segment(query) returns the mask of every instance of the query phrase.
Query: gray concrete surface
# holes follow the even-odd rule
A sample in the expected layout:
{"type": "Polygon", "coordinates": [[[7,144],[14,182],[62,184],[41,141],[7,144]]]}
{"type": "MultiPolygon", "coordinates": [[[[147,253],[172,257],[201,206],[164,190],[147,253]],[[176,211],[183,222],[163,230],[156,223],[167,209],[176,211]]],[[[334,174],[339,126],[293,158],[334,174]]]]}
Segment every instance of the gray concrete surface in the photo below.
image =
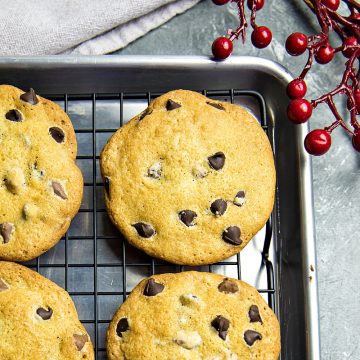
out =
{"type": "MultiPolygon", "coordinates": [[[[335,360],[360,359],[359,327],[360,323],[360,299],[359,292],[360,284],[359,277],[360,273],[359,218],[360,182],[359,178],[360,156],[353,150],[349,137],[339,129],[333,133],[333,145],[329,153],[324,156],[313,159],[314,177],[314,198],[316,218],[317,246],[320,303],[320,316],[322,351],[322,360],[335,360]]],[[[236,10],[233,5],[217,7],[209,0],[202,2],[186,13],[179,16],[117,53],[124,54],[208,55],[213,39],[225,33],[226,28],[235,27],[237,22],[236,10]]],[[[291,70],[295,74],[299,74],[306,57],[295,58],[288,56],[285,51],[283,45],[288,34],[295,31],[300,31],[310,34],[317,32],[317,24],[315,18],[300,0],[269,0],[264,10],[258,14],[258,23],[268,25],[273,31],[274,40],[269,48],[260,51],[253,48],[249,42],[244,46],[237,41],[234,53],[238,55],[254,55],[276,60],[291,70]]],[[[339,55],[334,63],[324,66],[316,64],[308,79],[308,98],[316,98],[328,89],[335,87],[340,80],[344,68],[342,59],[339,55]]],[[[314,113],[311,123],[312,128],[322,127],[332,122],[332,116],[325,106],[321,106],[314,113]]],[[[344,100],[339,99],[339,106],[343,107],[344,100]]]]}

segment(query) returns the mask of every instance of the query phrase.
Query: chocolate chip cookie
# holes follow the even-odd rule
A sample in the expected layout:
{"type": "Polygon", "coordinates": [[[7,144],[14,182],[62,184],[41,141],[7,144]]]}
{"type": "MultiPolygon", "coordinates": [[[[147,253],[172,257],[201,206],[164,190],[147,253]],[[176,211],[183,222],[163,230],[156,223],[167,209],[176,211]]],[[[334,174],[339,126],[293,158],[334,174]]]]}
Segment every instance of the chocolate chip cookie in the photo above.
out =
{"type": "Polygon", "coordinates": [[[216,274],[193,272],[183,272],[184,273],[155,275],[140,282],[117,311],[110,324],[107,334],[107,352],[110,360],[182,359],[201,360],[246,360],[250,359],[277,360],[280,352],[280,333],[278,320],[256,289],[242,281],[224,277],[216,274]]]}
{"type": "Polygon", "coordinates": [[[33,89],[26,92],[8,85],[0,85],[0,259],[19,261],[29,260],[38,256],[56,244],[69,227],[71,220],[77,212],[81,203],[83,188],[83,182],[81,173],[75,162],[77,151],[76,137],[70,120],[63,110],[56,104],[37,95],[33,89]]]}
{"type": "Polygon", "coordinates": [[[134,118],[114,134],[101,153],[101,170],[105,185],[105,199],[109,215],[114,223],[130,242],[150,255],[173,263],[194,265],[212,263],[226,258],[240,251],[265,224],[273,208],[275,187],[275,170],[271,146],[265,133],[254,117],[242,107],[209,99],[195,92],[176,90],[155,99],[144,112],[134,118]]]}
{"type": "Polygon", "coordinates": [[[0,358],[8,360],[52,360],[56,359],[61,360],[94,359],[94,354],[90,338],[86,331],[78,319],[75,307],[67,292],[49,280],[37,273],[23,266],[9,262],[0,261],[0,358]]]}

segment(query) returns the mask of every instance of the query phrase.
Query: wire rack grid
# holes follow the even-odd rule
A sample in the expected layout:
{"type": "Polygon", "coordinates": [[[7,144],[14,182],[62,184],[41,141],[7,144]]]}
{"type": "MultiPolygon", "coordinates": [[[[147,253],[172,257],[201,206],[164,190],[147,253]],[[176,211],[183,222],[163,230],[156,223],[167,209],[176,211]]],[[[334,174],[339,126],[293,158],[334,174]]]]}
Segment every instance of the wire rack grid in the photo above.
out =
{"type": "MultiPolygon", "coordinates": [[[[241,253],[221,262],[207,266],[193,267],[172,265],[149,257],[128,244],[110,222],[106,212],[103,197],[103,186],[99,168],[99,153],[109,137],[133,116],[144,110],[150,101],[162,94],[149,92],[139,93],[123,93],[116,94],[67,94],[44,96],[58,103],[69,115],[72,120],[78,140],[78,150],[77,162],[84,175],[84,196],[80,211],[73,221],[69,230],[57,245],[47,253],[26,265],[52,280],[67,290],[74,301],[81,321],[91,336],[95,349],[96,359],[106,359],[106,347],[105,343],[106,331],[113,314],[138,282],[143,278],[156,273],[175,272],[193,270],[215,272],[245,280],[257,288],[273,310],[277,313],[276,298],[277,287],[275,281],[272,260],[273,249],[272,218],[268,220],[265,227],[241,253]]],[[[265,132],[270,133],[266,117],[265,102],[259,92],[231,89],[222,91],[216,90],[204,90],[203,94],[211,98],[243,105],[258,119],[265,132]]]]}

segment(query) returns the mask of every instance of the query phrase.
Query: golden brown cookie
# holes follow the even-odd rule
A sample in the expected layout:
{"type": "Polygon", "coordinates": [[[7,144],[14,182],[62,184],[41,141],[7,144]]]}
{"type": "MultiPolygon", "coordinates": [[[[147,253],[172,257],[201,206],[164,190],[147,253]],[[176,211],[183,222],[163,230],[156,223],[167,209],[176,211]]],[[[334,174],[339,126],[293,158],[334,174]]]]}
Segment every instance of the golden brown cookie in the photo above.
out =
{"type": "Polygon", "coordinates": [[[21,90],[7,85],[0,85],[0,259],[19,261],[29,260],[38,256],[56,244],[68,229],[71,220],[77,212],[81,203],[83,188],[83,181],[81,172],[75,163],[77,148],[75,133],[70,120],[63,110],[56,104],[37,95],[32,89],[25,93],[21,90]]]}
{"type": "Polygon", "coordinates": [[[198,272],[182,272],[184,273],[155,275],[140,282],[117,311],[110,324],[107,335],[107,351],[109,360],[242,360],[256,359],[267,360],[277,360],[280,352],[280,332],[278,320],[256,289],[242,281],[228,278],[217,274],[198,272]]]}
{"type": "Polygon", "coordinates": [[[144,112],[134,118],[113,135],[101,153],[101,169],[106,191],[105,197],[108,212],[113,222],[131,243],[152,256],[178,264],[208,264],[224,259],[240,251],[265,224],[273,208],[275,187],[275,171],[272,150],[267,136],[254,117],[242,107],[209,99],[197,93],[183,90],[175,90],[155,99],[144,112]]]}
{"type": "Polygon", "coordinates": [[[81,360],[85,359],[90,360],[94,359],[94,353],[90,338],[86,331],[80,322],[74,305],[67,292],[49,280],[37,273],[23,266],[9,262],[0,261],[0,359],[7,360],[81,360]]]}

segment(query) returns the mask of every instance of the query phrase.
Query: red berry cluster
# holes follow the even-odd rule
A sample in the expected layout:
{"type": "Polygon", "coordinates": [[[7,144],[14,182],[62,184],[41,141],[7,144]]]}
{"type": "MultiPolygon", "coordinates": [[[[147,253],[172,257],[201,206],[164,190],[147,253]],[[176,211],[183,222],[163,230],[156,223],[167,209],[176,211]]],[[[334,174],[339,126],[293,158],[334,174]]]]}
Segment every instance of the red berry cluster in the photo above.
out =
{"type": "MultiPolygon", "coordinates": [[[[229,30],[229,37],[220,37],[215,40],[212,45],[212,50],[215,60],[223,60],[231,55],[233,48],[233,41],[241,36],[243,42],[245,42],[245,38],[246,28],[248,25],[245,14],[245,0],[231,0],[233,2],[237,4],[240,20],[240,24],[236,30],[229,30]]],[[[256,23],[256,12],[264,8],[265,0],[247,0],[247,5],[250,11],[251,11],[250,24],[253,29],[251,36],[251,41],[254,46],[261,49],[267,47],[270,43],[272,39],[272,34],[269,28],[265,26],[258,26],[256,23]]],[[[213,0],[213,3],[217,5],[224,5],[230,2],[229,0],[213,0]]]]}
{"type": "Polygon", "coordinates": [[[291,100],[287,110],[288,119],[296,124],[304,123],[311,117],[313,109],[320,103],[327,103],[336,120],[328,127],[311,131],[306,137],[304,143],[306,150],[313,155],[322,155],[328,151],[331,145],[331,131],[340,126],[352,136],[352,143],[355,150],[360,151],[360,126],[356,118],[360,113],[359,70],[354,69],[354,62],[360,58],[360,5],[354,0],[344,0],[349,10],[349,16],[340,15],[337,11],[340,5],[340,0],[305,0],[306,4],[311,8],[316,15],[321,27],[321,33],[307,37],[305,34],[297,32],[292,34],[287,38],[285,46],[288,53],[293,56],[298,56],[308,51],[308,60],[300,76],[288,84],[287,93],[291,100]],[[304,98],[307,88],[304,79],[311,68],[314,59],[319,64],[329,64],[337,52],[341,52],[343,56],[349,59],[345,65],[345,69],[341,83],[333,90],[317,99],[310,102],[304,98]],[[348,98],[348,108],[350,115],[350,121],[351,129],[340,115],[334,103],[333,97],[338,94],[345,94],[348,98]],[[330,45],[329,35],[330,31],[335,31],[341,38],[342,44],[335,48],[330,45]]]}
{"type": "MultiPolygon", "coordinates": [[[[308,51],[308,60],[303,70],[299,76],[288,84],[287,93],[291,100],[288,106],[287,112],[289,120],[296,124],[302,124],[309,120],[314,109],[321,103],[327,103],[336,120],[329,126],[311,131],[306,137],[304,144],[307,151],[313,155],[321,155],[327,152],[331,145],[331,132],[338,127],[342,127],[352,138],[353,147],[360,152],[360,125],[356,118],[360,113],[360,88],[359,84],[360,74],[359,64],[360,58],[360,5],[358,0],[342,0],[349,10],[347,15],[343,15],[338,12],[341,0],[303,0],[315,14],[321,28],[320,33],[310,36],[297,32],[292,34],[287,38],[285,46],[288,53],[293,56],[298,56],[308,51]],[[341,53],[347,60],[341,83],[335,89],[310,102],[304,98],[308,90],[304,79],[311,68],[314,60],[321,65],[331,63],[336,53],[341,53]],[[344,93],[348,98],[347,105],[350,116],[349,124],[342,118],[334,103],[333,96],[344,93]],[[337,47],[331,46],[329,36],[332,31],[336,31],[343,43],[337,47]]],[[[212,51],[215,59],[222,60],[231,55],[233,48],[233,41],[241,36],[245,42],[245,30],[248,25],[245,14],[245,0],[212,0],[217,5],[224,5],[231,1],[237,4],[240,21],[239,27],[234,31],[230,29],[228,37],[219,37],[213,42],[212,51]]],[[[251,40],[254,46],[258,48],[263,48],[269,45],[272,39],[272,33],[267,27],[256,25],[256,12],[264,8],[265,0],[247,0],[248,7],[251,11],[250,24],[253,29],[251,40]]]]}

